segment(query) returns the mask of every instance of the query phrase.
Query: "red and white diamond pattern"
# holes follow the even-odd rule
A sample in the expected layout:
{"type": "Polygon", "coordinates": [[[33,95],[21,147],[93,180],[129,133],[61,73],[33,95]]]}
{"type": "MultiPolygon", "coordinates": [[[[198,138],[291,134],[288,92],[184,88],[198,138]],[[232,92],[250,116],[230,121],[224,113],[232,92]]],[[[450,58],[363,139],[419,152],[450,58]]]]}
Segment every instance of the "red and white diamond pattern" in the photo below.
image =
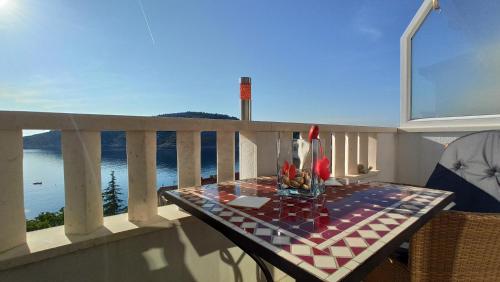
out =
{"type": "Polygon", "coordinates": [[[346,274],[341,270],[342,276],[336,277],[336,272],[351,261],[358,263],[367,258],[362,253],[373,248],[375,243],[389,239],[396,228],[405,225],[410,218],[417,216],[424,208],[429,208],[435,199],[444,195],[442,191],[423,192],[417,188],[403,189],[399,186],[381,183],[358,185],[351,185],[327,190],[324,198],[319,200],[302,199],[286,197],[281,198],[275,194],[275,183],[273,179],[255,180],[236,182],[232,185],[209,185],[203,187],[203,191],[199,188],[186,188],[171,192],[177,197],[218,218],[233,228],[238,229],[251,238],[258,238],[262,244],[282,255],[278,250],[286,251],[287,255],[299,258],[301,262],[299,265],[322,279],[337,279],[346,274]],[[236,198],[235,191],[236,186],[243,195],[243,190],[251,195],[268,197],[273,199],[259,209],[255,209],[227,206],[226,203],[236,198]]]}

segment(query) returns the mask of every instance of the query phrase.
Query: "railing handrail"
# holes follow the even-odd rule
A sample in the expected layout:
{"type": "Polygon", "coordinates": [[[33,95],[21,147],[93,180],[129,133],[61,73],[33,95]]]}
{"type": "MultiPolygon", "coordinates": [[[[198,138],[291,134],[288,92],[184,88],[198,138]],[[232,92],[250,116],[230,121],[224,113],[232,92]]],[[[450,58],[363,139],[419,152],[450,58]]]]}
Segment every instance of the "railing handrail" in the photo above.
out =
{"type": "MultiPolygon", "coordinates": [[[[311,123],[300,123],[257,121],[225,120],[215,119],[190,118],[133,116],[65,113],[39,112],[15,111],[0,111],[0,130],[24,129],[29,130],[76,130],[99,131],[260,131],[264,132],[283,131],[308,131],[311,123]]],[[[318,124],[322,131],[339,132],[360,132],[383,133],[397,133],[397,127],[383,127],[348,125],[324,124],[318,124]]]]}

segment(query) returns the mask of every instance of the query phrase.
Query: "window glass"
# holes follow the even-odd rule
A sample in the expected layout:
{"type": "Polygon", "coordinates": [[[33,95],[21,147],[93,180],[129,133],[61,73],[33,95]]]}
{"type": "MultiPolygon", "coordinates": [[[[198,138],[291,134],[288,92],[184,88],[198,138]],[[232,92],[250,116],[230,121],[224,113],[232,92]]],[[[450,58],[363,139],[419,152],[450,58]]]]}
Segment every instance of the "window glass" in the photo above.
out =
{"type": "Polygon", "coordinates": [[[440,0],[441,10],[431,12],[412,39],[412,58],[411,119],[442,117],[455,117],[500,114],[500,1],[494,0],[471,1],[467,0],[440,0]]]}

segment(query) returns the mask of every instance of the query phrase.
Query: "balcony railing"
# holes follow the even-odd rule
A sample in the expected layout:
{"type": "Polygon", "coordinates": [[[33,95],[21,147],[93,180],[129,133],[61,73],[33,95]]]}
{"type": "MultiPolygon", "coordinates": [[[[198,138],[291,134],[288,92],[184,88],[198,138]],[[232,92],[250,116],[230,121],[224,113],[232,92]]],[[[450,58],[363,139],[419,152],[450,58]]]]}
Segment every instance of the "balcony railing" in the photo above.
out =
{"type": "MultiPolygon", "coordinates": [[[[144,223],[153,220],[157,214],[156,153],[156,131],[175,131],[177,138],[177,171],[179,187],[186,187],[200,184],[201,145],[200,136],[201,131],[217,131],[217,179],[221,182],[234,180],[235,155],[235,131],[240,133],[240,178],[244,179],[264,175],[272,175],[276,173],[277,153],[277,138],[292,140],[294,132],[300,132],[301,139],[308,134],[309,124],[293,123],[171,118],[74,114],[0,111],[0,214],[7,215],[0,218],[0,252],[26,243],[26,232],[23,191],[23,147],[22,130],[62,130],[61,139],[64,167],[65,199],[65,220],[64,225],[66,234],[89,234],[103,226],[103,214],[101,194],[101,131],[126,131],[128,175],[128,220],[135,223],[144,223]]],[[[381,156],[379,138],[380,134],[396,134],[397,128],[336,125],[325,125],[321,124],[320,138],[325,148],[325,154],[331,159],[333,176],[352,176],[357,174],[357,164],[371,166],[377,170],[383,170],[383,163],[376,159],[381,156]]],[[[280,142],[281,146],[290,146],[291,142],[280,142]]]]}

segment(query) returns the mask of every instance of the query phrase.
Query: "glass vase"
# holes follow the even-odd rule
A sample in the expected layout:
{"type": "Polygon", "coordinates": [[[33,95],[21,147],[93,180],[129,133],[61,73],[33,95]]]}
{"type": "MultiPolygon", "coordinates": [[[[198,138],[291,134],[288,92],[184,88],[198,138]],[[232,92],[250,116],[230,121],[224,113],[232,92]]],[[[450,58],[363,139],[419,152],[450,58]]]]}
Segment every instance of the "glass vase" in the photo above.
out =
{"type": "Polygon", "coordinates": [[[295,196],[312,198],[316,197],[324,192],[324,182],[316,173],[314,169],[316,162],[320,159],[321,147],[320,140],[315,139],[310,142],[303,139],[286,140],[279,135],[277,149],[278,155],[277,160],[277,186],[278,194],[288,196],[295,196]]]}

